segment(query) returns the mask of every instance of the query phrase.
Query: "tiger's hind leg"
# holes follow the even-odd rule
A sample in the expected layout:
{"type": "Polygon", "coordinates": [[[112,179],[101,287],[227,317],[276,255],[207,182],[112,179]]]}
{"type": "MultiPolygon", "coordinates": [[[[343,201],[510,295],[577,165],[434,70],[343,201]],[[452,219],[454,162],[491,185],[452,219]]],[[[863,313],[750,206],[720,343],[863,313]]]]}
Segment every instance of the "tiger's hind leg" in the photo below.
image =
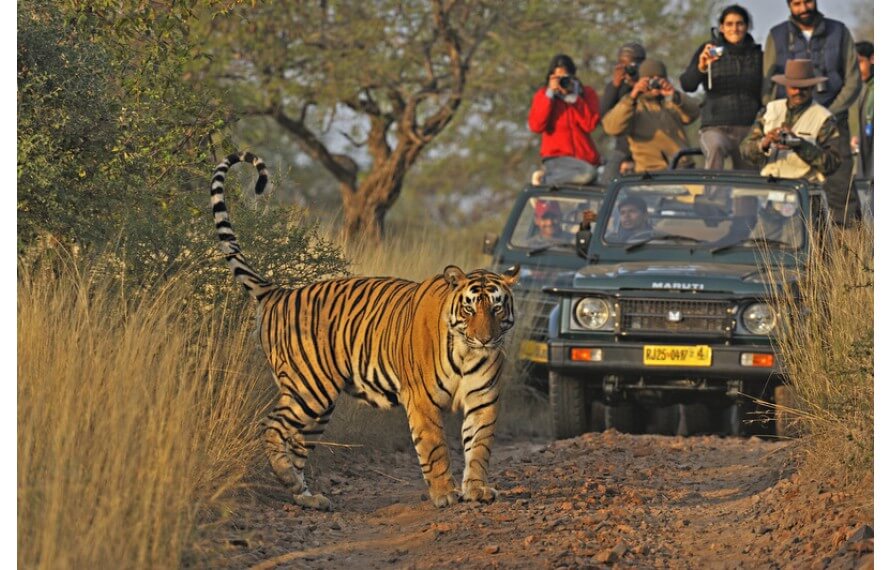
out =
{"type": "Polygon", "coordinates": [[[264,440],[267,456],[274,473],[290,492],[298,505],[319,510],[331,510],[331,501],[321,494],[312,494],[309,490],[304,478],[304,469],[309,452],[313,449],[326,428],[334,409],[333,405],[318,417],[312,417],[288,395],[282,395],[273,411],[267,416],[264,429],[264,440]]]}

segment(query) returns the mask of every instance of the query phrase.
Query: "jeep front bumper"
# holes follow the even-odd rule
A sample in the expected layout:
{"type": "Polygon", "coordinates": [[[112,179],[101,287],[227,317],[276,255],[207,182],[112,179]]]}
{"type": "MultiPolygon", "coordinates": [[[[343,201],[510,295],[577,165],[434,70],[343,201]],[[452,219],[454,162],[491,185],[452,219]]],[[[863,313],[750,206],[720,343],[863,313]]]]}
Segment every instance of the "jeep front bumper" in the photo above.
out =
{"type": "Polygon", "coordinates": [[[675,341],[663,342],[627,342],[615,343],[592,340],[550,340],[548,348],[548,364],[551,369],[562,373],[577,374],[588,372],[597,378],[607,375],[646,377],[677,377],[717,379],[763,380],[783,374],[783,367],[778,355],[770,345],[740,345],[710,344],[701,342],[689,343],[676,348],[693,348],[697,346],[708,346],[711,358],[693,364],[680,362],[668,363],[655,363],[651,356],[649,362],[645,362],[645,348],[649,348],[652,356],[653,349],[668,348],[681,344],[675,341]]]}

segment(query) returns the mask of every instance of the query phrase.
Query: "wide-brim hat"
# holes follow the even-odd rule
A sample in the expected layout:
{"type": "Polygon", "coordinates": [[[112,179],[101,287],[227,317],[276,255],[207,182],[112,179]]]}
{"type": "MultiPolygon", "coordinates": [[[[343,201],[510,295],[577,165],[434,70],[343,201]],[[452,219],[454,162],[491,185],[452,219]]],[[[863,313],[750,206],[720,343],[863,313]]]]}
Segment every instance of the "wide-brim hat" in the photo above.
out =
{"type": "Polygon", "coordinates": [[[826,81],[828,78],[824,76],[816,76],[814,66],[812,61],[808,59],[793,59],[787,61],[785,67],[784,74],[772,75],[772,81],[784,86],[801,87],[810,87],[826,81]]]}

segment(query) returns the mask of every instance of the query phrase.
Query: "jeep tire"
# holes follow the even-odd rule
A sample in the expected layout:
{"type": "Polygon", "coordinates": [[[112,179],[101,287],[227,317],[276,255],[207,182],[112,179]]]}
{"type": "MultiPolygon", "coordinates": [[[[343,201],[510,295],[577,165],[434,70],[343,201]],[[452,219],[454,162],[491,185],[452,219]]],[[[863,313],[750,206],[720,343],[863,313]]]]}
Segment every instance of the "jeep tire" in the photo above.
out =
{"type": "Polygon", "coordinates": [[[550,370],[549,375],[549,400],[553,431],[555,439],[563,439],[575,437],[589,430],[590,424],[591,402],[588,396],[589,390],[586,382],[576,377],[568,376],[550,370]]]}
{"type": "Polygon", "coordinates": [[[794,411],[797,407],[797,402],[796,393],[794,387],[784,384],[774,387],[774,402],[777,406],[774,411],[775,419],[775,429],[776,435],[780,438],[793,438],[801,436],[800,427],[795,417],[796,415],[794,411]]]}
{"type": "Polygon", "coordinates": [[[606,429],[614,429],[619,432],[626,433],[639,433],[639,421],[638,414],[641,408],[629,402],[606,405],[605,410],[604,423],[606,429]]]}

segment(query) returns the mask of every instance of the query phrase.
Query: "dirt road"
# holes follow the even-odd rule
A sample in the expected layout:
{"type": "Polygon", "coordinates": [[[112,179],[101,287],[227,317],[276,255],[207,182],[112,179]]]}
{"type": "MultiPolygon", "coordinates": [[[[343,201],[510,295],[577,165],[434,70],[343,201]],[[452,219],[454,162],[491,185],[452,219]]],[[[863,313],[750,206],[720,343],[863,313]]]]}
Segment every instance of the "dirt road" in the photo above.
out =
{"type": "MultiPolygon", "coordinates": [[[[236,517],[216,540],[224,550],[223,557],[201,563],[223,568],[581,568],[610,566],[644,568],[772,568],[777,567],[858,568],[872,566],[872,509],[832,490],[825,482],[803,481],[792,472],[790,445],[751,438],[633,436],[610,431],[558,442],[501,441],[495,448],[492,473],[501,497],[491,505],[464,504],[437,510],[427,499],[413,450],[374,457],[343,457],[315,479],[313,487],[333,499],[334,513],[309,512],[286,504],[286,495],[272,489],[258,494],[257,504],[236,517]]],[[[452,465],[459,481],[461,464],[452,465]]]]}

